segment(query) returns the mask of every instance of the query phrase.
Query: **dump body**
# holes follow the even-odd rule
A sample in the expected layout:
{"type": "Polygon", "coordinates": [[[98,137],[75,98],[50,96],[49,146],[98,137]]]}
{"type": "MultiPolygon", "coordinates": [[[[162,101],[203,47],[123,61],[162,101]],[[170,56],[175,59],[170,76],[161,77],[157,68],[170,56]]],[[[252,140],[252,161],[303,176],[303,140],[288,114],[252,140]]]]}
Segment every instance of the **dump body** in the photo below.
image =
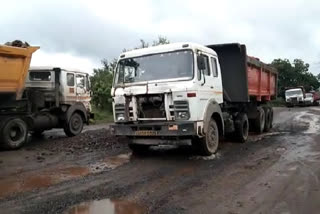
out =
{"type": "Polygon", "coordinates": [[[224,100],[228,102],[249,102],[250,100],[263,101],[268,101],[277,94],[277,73],[275,69],[265,64],[256,58],[247,56],[246,47],[245,45],[241,45],[237,43],[228,44],[210,45],[208,47],[214,50],[218,56],[221,69],[222,81],[224,91],[224,100]]]}
{"type": "Polygon", "coordinates": [[[0,93],[4,94],[10,94],[14,95],[17,100],[21,99],[23,92],[25,84],[25,79],[27,75],[31,60],[32,54],[40,47],[31,47],[23,48],[1,45],[0,46],[0,93]]]}

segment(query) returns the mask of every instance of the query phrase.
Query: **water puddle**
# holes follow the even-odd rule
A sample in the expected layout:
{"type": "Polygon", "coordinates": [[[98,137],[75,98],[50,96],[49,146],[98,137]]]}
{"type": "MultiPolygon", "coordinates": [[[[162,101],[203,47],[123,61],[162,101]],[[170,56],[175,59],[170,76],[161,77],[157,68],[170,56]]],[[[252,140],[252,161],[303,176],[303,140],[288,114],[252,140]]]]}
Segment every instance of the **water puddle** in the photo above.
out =
{"type": "Polygon", "coordinates": [[[103,160],[100,162],[90,165],[90,170],[94,173],[100,172],[105,170],[106,169],[115,169],[120,166],[129,162],[132,154],[130,153],[126,154],[121,154],[116,156],[108,157],[103,160]]]}
{"type": "Polygon", "coordinates": [[[130,201],[120,200],[105,199],[103,200],[98,200],[87,202],[83,202],[74,206],[71,207],[64,212],[64,214],[142,214],[147,213],[147,212],[146,208],[130,201]]]}
{"type": "Polygon", "coordinates": [[[315,117],[315,115],[310,113],[304,112],[302,112],[294,118],[294,120],[300,123],[304,123],[308,125],[309,126],[308,129],[303,132],[303,133],[310,134],[317,134],[319,131],[320,130],[319,119],[318,117],[315,117]]]}
{"type": "Polygon", "coordinates": [[[260,134],[252,135],[250,136],[249,141],[253,142],[257,142],[269,137],[280,135],[287,134],[290,132],[277,132],[275,131],[273,132],[264,133],[260,134]]]}
{"type": "Polygon", "coordinates": [[[51,171],[47,171],[40,174],[21,177],[8,178],[0,181],[0,198],[4,197],[11,194],[20,192],[29,191],[40,188],[48,187],[55,184],[68,180],[80,177],[89,174],[88,168],[82,167],[68,167],[70,168],[58,169],[51,171]]]}
{"type": "Polygon", "coordinates": [[[58,168],[49,170],[45,170],[41,172],[37,172],[31,175],[18,175],[8,177],[0,180],[0,199],[14,193],[29,191],[36,189],[42,188],[46,188],[61,182],[73,179],[80,178],[87,175],[96,173],[111,169],[112,170],[130,161],[131,153],[126,154],[122,154],[115,156],[106,158],[94,164],[87,166],[79,166],[62,168],[58,168]]]}

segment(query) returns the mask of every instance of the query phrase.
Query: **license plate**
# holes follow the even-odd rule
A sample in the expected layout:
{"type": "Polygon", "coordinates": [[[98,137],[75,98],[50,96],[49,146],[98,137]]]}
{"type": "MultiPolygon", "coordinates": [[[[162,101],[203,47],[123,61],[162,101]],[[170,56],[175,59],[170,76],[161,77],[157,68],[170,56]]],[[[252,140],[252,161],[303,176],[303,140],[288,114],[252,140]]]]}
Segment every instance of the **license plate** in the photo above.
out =
{"type": "Polygon", "coordinates": [[[149,130],[138,130],[140,131],[135,131],[135,135],[140,136],[153,136],[157,135],[157,131],[149,130]]]}

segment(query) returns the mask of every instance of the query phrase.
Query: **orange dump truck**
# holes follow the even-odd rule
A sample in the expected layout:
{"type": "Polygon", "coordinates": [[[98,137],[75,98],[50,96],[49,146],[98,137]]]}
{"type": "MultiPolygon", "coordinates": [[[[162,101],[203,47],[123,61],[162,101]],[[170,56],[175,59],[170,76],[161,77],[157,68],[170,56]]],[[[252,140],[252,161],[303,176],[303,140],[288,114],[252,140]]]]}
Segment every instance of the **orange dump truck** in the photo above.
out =
{"type": "Polygon", "coordinates": [[[40,47],[32,47],[22,48],[3,45],[0,45],[0,101],[1,99],[0,108],[0,146],[4,148],[14,149],[19,147],[27,140],[28,132],[28,113],[26,101],[22,97],[25,86],[25,81],[30,65],[32,54],[40,47]]]}

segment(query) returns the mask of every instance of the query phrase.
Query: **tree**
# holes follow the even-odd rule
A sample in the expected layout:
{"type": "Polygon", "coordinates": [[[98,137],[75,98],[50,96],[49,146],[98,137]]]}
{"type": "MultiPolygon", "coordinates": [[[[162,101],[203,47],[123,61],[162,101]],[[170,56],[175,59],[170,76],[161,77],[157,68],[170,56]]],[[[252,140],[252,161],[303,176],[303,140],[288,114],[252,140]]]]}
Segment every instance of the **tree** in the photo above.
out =
{"type": "Polygon", "coordinates": [[[300,59],[295,59],[292,64],[289,59],[277,59],[273,60],[272,64],[278,71],[278,95],[280,96],[284,96],[284,92],[286,88],[291,87],[302,86],[308,91],[319,88],[320,84],[319,80],[312,73],[308,71],[309,69],[309,64],[300,59]]]}
{"type": "Polygon", "coordinates": [[[101,62],[103,66],[102,68],[94,69],[93,74],[93,76],[91,76],[91,89],[93,93],[92,100],[92,102],[97,108],[107,110],[111,110],[111,90],[113,78],[113,71],[115,68],[117,60],[115,59],[109,63],[108,60],[104,59],[101,62]]]}

